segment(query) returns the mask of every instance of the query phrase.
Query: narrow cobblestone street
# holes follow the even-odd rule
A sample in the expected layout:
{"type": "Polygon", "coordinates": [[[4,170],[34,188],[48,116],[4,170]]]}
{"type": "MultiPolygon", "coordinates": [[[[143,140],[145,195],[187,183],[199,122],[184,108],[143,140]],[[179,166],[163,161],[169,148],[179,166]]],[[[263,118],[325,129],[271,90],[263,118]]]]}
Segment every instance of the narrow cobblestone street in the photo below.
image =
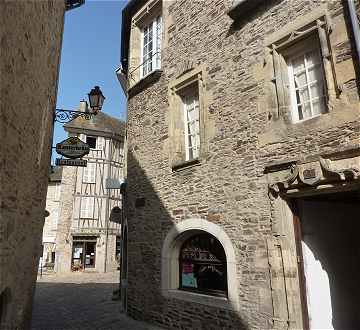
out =
{"type": "Polygon", "coordinates": [[[119,272],[105,273],[92,273],[73,273],[65,276],[52,274],[43,275],[42,278],[38,277],[34,302],[32,325],[32,330],[60,330],[101,329],[105,330],[110,329],[139,330],[155,330],[160,328],[149,325],[145,323],[136,321],[126,316],[121,310],[120,301],[114,301],[111,299],[113,291],[118,288],[119,272]]]}

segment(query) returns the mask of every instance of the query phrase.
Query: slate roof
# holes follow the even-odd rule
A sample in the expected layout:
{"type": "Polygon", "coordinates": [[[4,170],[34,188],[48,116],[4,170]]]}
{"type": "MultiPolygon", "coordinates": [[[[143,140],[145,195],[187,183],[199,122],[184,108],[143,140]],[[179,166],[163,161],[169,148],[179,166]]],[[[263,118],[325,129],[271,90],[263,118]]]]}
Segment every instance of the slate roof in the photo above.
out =
{"type": "Polygon", "coordinates": [[[104,135],[119,136],[125,136],[125,122],[110,116],[100,111],[89,120],[81,117],[78,117],[69,122],[64,125],[64,129],[69,132],[70,131],[91,131],[97,135],[101,135],[101,133],[108,133],[104,135]]]}

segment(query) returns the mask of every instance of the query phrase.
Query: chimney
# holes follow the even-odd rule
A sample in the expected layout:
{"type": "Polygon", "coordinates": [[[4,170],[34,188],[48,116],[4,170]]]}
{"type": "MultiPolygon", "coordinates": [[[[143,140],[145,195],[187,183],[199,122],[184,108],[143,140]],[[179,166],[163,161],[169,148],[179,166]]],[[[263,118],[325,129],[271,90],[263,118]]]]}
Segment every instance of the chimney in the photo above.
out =
{"type": "Polygon", "coordinates": [[[81,100],[80,103],[79,107],[79,111],[84,112],[89,112],[88,104],[87,101],[83,100],[81,100]]]}

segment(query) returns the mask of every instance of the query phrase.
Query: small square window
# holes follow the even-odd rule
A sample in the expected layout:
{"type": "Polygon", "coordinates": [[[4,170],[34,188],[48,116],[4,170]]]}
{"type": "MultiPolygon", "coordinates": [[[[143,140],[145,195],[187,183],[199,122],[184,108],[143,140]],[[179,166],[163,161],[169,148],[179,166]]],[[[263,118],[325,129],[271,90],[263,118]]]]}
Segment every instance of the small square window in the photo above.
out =
{"type": "Polygon", "coordinates": [[[86,136],[86,142],[89,146],[90,148],[95,149],[96,147],[96,139],[97,141],[96,137],[86,136]]]}

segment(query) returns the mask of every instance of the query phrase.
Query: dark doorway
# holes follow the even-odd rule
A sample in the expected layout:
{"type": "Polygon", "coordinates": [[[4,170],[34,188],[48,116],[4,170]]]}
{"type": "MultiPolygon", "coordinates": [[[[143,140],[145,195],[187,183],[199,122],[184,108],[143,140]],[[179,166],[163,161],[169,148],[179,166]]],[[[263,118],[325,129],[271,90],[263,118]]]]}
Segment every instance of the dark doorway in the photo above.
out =
{"type": "Polygon", "coordinates": [[[317,329],[321,328],[332,329],[359,329],[360,323],[360,315],[358,311],[360,296],[360,287],[357,282],[360,277],[360,246],[358,242],[358,234],[360,230],[359,216],[360,212],[360,191],[354,191],[345,193],[327,194],[299,199],[296,202],[299,217],[295,217],[295,227],[298,223],[298,251],[301,262],[300,269],[303,280],[303,302],[306,307],[309,325],[308,329],[317,329]]]}
{"type": "Polygon", "coordinates": [[[73,240],[72,263],[72,270],[77,271],[84,270],[88,268],[95,268],[96,254],[96,237],[74,237],[73,240]]]}

